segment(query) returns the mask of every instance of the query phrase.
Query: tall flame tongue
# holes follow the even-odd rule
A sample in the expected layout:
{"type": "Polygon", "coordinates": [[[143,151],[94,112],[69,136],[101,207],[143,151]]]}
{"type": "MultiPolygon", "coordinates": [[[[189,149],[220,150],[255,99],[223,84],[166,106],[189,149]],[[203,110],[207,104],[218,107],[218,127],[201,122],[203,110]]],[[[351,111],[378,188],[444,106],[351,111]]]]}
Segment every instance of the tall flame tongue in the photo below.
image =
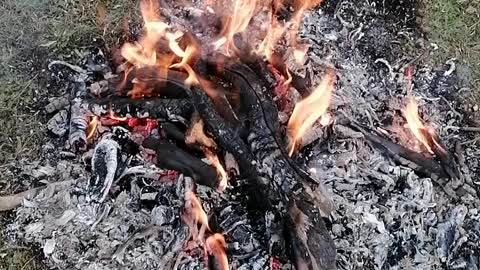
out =
{"type": "Polygon", "coordinates": [[[409,128],[417,139],[427,150],[430,154],[441,153],[446,153],[446,150],[437,142],[435,138],[436,136],[434,132],[431,128],[427,128],[423,123],[419,115],[418,110],[418,106],[414,98],[411,93],[412,89],[413,69],[409,66],[405,71],[405,81],[407,89],[408,101],[404,113],[409,128]]]}
{"type": "Polygon", "coordinates": [[[316,120],[326,113],[328,108],[329,107],[334,86],[334,71],[328,71],[319,86],[306,98],[296,104],[293,112],[289,120],[287,127],[289,142],[289,156],[293,155],[297,143],[302,137],[308,129],[312,127],[316,120]]]}
{"type": "Polygon", "coordinates": [[[243,32],[247,27],[256,10],[257,2],[256,0],[235,0],[234,10],[232,15],[228,18],[222,31],[222,37],[213,44],[215,50],[218,50],[220,47],[225,46],[225,51],[228,56],[230,56],[230,50],[238,51],[234,43],[234,36],[235,34],[243,32]]]}

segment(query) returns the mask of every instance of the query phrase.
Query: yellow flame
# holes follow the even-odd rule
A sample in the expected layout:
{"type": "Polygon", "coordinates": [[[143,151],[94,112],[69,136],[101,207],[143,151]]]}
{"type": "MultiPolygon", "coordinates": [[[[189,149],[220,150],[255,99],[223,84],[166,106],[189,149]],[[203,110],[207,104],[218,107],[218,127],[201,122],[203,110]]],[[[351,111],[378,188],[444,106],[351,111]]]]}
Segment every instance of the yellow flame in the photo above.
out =
{"type": "Polygon", "coordinates": [[[427,150],[430,154],[434,154],[433,148],[434,144],[437,150],[444,152],[445,151],[441,145],[435,140],[434,135],[434,131],[424,125],[419,115],[418,110],[418,105],[413,97],[409,97],[404,113],[409,128],[417,139],[427,150]]]}
{"type": "Polygon", "coordinates": [[[213,44],[215,50],[218,50],[220,47],[225,46],[226,55],[230,56],[230,50],[238,50],[235,45],[233,39],[235,34],[243,32],[247,27],[251,19],[255,13],[257,2],[256,0],[235,0],[233,14],[228,18],[222,31],[222,37],[213,44]]]}
{"type": "Polygon", "coordinates": [[[312,127],[316,120],[320,117],[325,114],[330,104],[334,86],[334,75],[333,71],[328,71],[319,86],[306,98],[296,104],[287,126],[289,141],[289,156],[293,155],[297,143],[302,137],[308,129],[312,127]]]}

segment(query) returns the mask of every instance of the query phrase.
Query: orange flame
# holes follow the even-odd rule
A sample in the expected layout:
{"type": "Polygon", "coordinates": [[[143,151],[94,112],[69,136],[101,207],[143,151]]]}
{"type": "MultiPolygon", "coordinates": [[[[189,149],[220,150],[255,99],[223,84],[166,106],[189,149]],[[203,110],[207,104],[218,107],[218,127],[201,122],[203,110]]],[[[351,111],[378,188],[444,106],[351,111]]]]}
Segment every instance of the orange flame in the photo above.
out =
{"type": "Polygon", "coordinates": [[[195,240],[202,240],[206,230],[210,231],[207,214],[205,212],[199,200],[192,191],[185,191],[185,206],[187,223],[193,236],[195,240]],[[201,228],[199,231],[197,225],[199,223],[201,224],[201,228]]]}
{"type": "Polygon", "coordinates": [[[256,0],[235,0],[235,3],[233,13],[228,19],[225,24],[224,28],[222,31],[222,37],[213,44],[215,50],[217,50],[225,44],[225,50],[227,55],[230,56],[230,50],[238,51],[234,43],[234,35],[242,32],[246,29],[251,19],[255,13],[257,2],[256,0]]]}
{"type": "Polygon", "coordinates": [[[220,234],[217,233],[210,236],[206,239],[206,247],[207,251],[210,255],[214,256],[218,267],[218,268],[215,269],[227,270],[229,269],[229,265],[227,256],[225,252],[225,248],[226,244],[224,237],[220,234]]]}
{"type": "Polygon", "coordinates": [[[220,191],[224,191],[227,185],[228,179],[227,173],[226,172],[224,168],[220,162],[217,155],[212,152],[209,150],[205,149],[204,152],[206,157],[208,161],[210,161],[212,165],[216,168],[217,172],[220,176],[220,181],[218,185],[218,190],[220,191]]]}
{"type": "Polygon", "coordinates": [[[419,115],[418,110],[418,106],[415,100],[412,95],[413,82],[413,68],[409,66],[405,69],[404,73],[405,77],[405,82],[408,99],[406,107],[404,113],[409,128],[417,139],[427,150],[430,154],[434,154],[436,150],[442,153],[446,153],[442,146],[436,141],[435,137],[435,133],[432,128],[427,128],[423,123],[419,115]]]}
{"type": "Polygon", "coordinates": [[[420,117],[418,113],[418,106],[413,97],[409,97],[406,108],[404,112],[407,123],[409,128],[417,139],[427,150],[431,154],[435,153],[434,149],[442,152],[446,152],[441,145],[435,140],[434,136],[434,132],[431,128],[427,128],[422,122],[420,117]]]}
{"type": "Polygon", "coordinates": [[[87,129],[86,133],[87,135],[87,140],[90,140],[94,135],[98,125],[98,118],[95,116],[94,116],[89,123],[87,129]]]}
{"type": "Polygon", "coordinates": [[[334,86],[334,75],[333,71],[329,71],[318,87],[306,98],[296,104],[293,112],[289,120],[287,128],[288,129],[289,145],[289,156],[293,155],[297,143],[309,128],[312,127],[316,120],[320,117],[325,114],[330,104],[334,86]]]}

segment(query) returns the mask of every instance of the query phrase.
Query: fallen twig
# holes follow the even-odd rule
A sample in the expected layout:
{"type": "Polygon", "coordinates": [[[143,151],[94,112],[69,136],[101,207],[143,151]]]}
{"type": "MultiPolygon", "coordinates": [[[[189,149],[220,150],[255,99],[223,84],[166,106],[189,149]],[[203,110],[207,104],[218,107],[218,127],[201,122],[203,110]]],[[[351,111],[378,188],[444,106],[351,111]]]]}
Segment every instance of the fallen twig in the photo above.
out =
{"type": "Polygon", "coordinates": [[[66,188],[72,184],[75,180],[68,180],[64,181],[52,183],[39,187],[30,189],[23,192],[12,195],[4,196],[0,197],[0,211],[8,211],[13,209],[21,205],[24,199],[30,199],[34,197],[42,190],[48,187],[61,187],[60,189],[66,188]]]}

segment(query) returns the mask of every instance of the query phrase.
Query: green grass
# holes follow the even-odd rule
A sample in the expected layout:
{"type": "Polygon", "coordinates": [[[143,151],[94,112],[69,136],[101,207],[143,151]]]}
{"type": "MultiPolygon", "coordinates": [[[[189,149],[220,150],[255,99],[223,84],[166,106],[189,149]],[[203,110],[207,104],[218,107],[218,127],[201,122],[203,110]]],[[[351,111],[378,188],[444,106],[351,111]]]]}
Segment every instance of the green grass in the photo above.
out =
{"type": "Polygon", "coordinates": [[[436,43],[439,48],[438,52],[434,54],[434,59],[437,65],[451,58],[456,58],[459,64],[468,69],[470,74],[467,74],[470,79],[472,86],[476,88],[476,93],[480,95],[480,0],[423,0],[424,25],[426,29],[430,42],[436,43]]]}

